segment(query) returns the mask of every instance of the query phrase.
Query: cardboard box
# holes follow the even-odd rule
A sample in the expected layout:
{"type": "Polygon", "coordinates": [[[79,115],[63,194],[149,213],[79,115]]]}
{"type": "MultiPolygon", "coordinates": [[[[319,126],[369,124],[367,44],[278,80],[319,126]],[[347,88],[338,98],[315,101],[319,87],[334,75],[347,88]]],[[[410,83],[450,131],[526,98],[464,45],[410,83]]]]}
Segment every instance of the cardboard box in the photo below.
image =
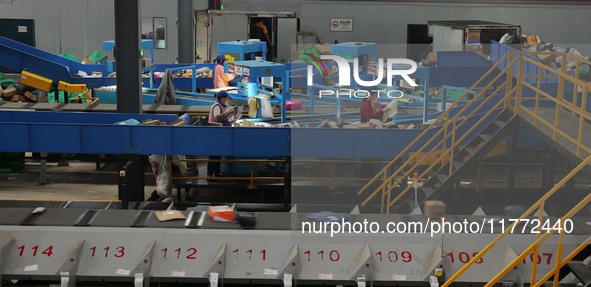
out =
{"type": "Polygon", "coordinates": [[[12,101],[15,102],[34,102],[32,101],[28,98],[22,95],[15,95],[12,97],[12,101]]]}
{"type": "Polygon", "coordinates": [[[85,57],[81,63],[84,64],[95,64],[87,57],[85,57]]]}
{"type": "Polygon", "coordinates": [[[424,215],[429,218],[434,219],[438,219],[444,217],[446,213],[446,206],[444,202],[440,201],[425,201],[424,206],[424,215]]]}
{"type": "Polygon", "coordinates": [[[45,93],[42,95],[40,94],[38,98],[38,102],[41,103],[48,103],[48,99],[45,93]]]}
{"type": "Polygon", "coordinates": [[[481,33],[481,29],[469,29],[468,32],[468,37],[469,43],[480,43],[481,33]],[[472,42],[474,41],[478,41],[476,42],[472,42]],[[471,39],[472,41],[470,41],[471,39]]]}
{"type": "Polygon", "coordinates": [[[181,211],[175,210],[167,210],[163,211],[157,211],[154,213],[157,219],[161,222],[175,220],[182,220],[186,219],[186,218],[185,214],[181,211]]]}
{"type": "Polygon", "coordinates": [[[181,119],[180,119],[176,121],[170,124],[170,125],[175,126],[183,126],[185,125],[183,120],[181,119]]]}
{"type": "Polygon", "coordinates": [[[147,120],[149,121],[142,122],[142,124],[147,125],[165,125],[167,124],[158,120],[147,120]]]}
{"type": "Polygon", "coordinates": [[[437,60],[436,54],[432,52],[429,52],[423,62],[424,65],[427,66],[432,66],[436,64],[437,60]]]}
{"type": "Polygon", "coordinates": [[[212,206],[208,207],[208,214],[213,221],[229,222],[234,220],[234,210],[230,206],[224,205],[222,206],[212,206]]]}
{"type": "Polygon", "coordinates": [[[7,98],[11,98],[16,95],[18,94],[18,90],[15,88],[10,88],[5,90],[4,91],[4,97],[7,98]]]}
{"type": "Polygon", "coordinates": [[[36,95],[32,93],[27,91],[26,93],[25,91],[24,97],[28,98],[30,101],[35,102],[37,101],[37,97],[36,95]]]}
{"type": "Polygon", "coordinates": [[[527,45],[531,45],[540,44],[541,42],[539,37],[534,35],[529,35],[531,36],[527,36],[526,41],[527,39],[526,43],[527,45]]]}
{"type": "Polygon", "coordinates": [[[23,95],[19,95],[19,101],[22,102],[36,102],[36,100],[33,100],[28,97],[23,95]]]}

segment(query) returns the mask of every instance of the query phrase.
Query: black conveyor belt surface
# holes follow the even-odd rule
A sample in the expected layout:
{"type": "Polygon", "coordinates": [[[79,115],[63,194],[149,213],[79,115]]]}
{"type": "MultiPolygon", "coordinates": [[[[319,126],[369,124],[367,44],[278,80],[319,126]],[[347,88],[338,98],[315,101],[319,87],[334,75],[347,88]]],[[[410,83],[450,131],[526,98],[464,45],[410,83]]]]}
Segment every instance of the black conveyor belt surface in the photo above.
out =
{"type": "MultiPolygon", "coordinates": [[[[185,229],[185,220],[175,220],[162,222],[158,221],[155,215],[156,211],[142,210],[126,210],[84,209],[74,208],[70,209],[48,208],[37,214],[31,214],[35,208],[20,207],[22,208],[0,208],[0,225],[54,226],[76,226],[77,222],[80,226],[101,227],[125,227],[146,228],[164,228],[185,229]]],[[[256,217],[257,225],[255,229],[260,230],[301,230],[302,222],[308,222],[310,213],[268,212],[256,212],[256,217]]],[[[347,217],[351,223],[368,221],[368,223],[377,222],[383,231],[388,223],[411,222],[426,225],[428,219],[422,215],[411,215],[351,214],[341,213],[337,215],[347,217]]],[[[462,222],[485,224],[481,234],[491,234],[490,223],[491,219],[499,220],[504,218],[498,216],[481,216],[447,215],[444,220],[449,223],[462,222]]],[[[580,235],[586,235],[591,234],[591,217],[573,217],[573,228],[571,234],[580,235]]],[[[206,215],[201,229],[230,229],[235,230],[240,229],[240,225],[235,221],[229,222],[215,222],[206,215]]],[[[552,227],[559,217],[545,217],[544,220],[548,219],[552,227]]],[[[501,233],[501,225],[495,223],[493,233],[501,233]]],[[[511,221],[505,217],[505,228],[510,227],[511,221]]],[[[527,234],[534,227],[530,224],[526,229],[527,234]]],[[[427,228],[421,230],[427,232],[431,229],[427,228]]],[[[181,211],[187,216],[188,211],[181,211]]],[[[242,211],[238,214],[247,214],[242,211]]],[[[538,217],[529,217],[530,220],[538,217]]],[[[429,221],[434,222],[435,218],[429,221]]],[[[520,232],[522,228],[518,228],[520,232]]]]}

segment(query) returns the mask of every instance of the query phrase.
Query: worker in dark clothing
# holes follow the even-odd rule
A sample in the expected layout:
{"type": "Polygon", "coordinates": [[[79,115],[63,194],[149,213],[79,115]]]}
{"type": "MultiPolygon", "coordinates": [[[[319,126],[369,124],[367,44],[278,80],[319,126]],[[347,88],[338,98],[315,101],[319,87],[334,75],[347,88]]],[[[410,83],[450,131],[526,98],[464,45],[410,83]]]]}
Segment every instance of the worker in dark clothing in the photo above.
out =
{"type": "Polygon", "coordinates": [[[272,43],[269,36],[268,30],[265,24],[263,19],[259,19],[251,26],[250,31],[250,39],[258,39],[263,42],[267,43],[267,50],[271,52],[272,44],[272,43]]]}
{"type": "MultiPolygon", "coordinates": [[[[223,126],[232,126],[232,123],[239,119],[240,115],[238,107],[228,107],[229,101],[231,99],[227,91],[223,90],[218,92],[216,96],[217,101],[212,105],[210,109],[209,118],[208,117],[210,123],[217,123],[223,126]]],[[[208,162],[207,169],[208,177],[219,176],[221,175],[221,162],[208,162]]],[[[210,156],[209,159],[212,160],[221,160],[223,156],[210,156]]]]}
{"type": "Polygon", "coordinates": [[[378,111],[375,107],[374,103],[378,98],[378,94],[376,93],[371,93],[368,97],[364,99],[362,104],[361,105],[360,109],[361,117],[361,123],[366,123],[370,121],[370,119],[377,119],[381,121],[384,113],[381,107],[378,111]]]}

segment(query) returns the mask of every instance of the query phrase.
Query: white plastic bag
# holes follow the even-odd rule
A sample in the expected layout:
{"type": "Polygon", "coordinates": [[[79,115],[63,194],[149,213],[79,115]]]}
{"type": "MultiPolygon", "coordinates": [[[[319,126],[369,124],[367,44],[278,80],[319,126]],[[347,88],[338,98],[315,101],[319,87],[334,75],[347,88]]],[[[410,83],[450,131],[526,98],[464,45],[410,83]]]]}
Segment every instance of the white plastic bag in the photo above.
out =
{"type": "Polygon", "coordinates": [[[159,196],[168,197],[171,195],[170,183],[169,185],[170,180],[168,169],[168,156],[158,155],[150,155],[149,159],[152,170],[156,178],[156,190],[159,196]]]}
{"type": "Polygon", "coordinates": [[[272,118],[273,116],[273,109],[269,99],[260,99],[261,103],[261,117],[266,118],[272,118]]]}
{"type": "Polygon", "coordinates": [[[382,118],[383,123],[398,113],[398,110],[397,105],[398,99],[395,98],[384,108],[383,112],[384,111],[382,118]]]}

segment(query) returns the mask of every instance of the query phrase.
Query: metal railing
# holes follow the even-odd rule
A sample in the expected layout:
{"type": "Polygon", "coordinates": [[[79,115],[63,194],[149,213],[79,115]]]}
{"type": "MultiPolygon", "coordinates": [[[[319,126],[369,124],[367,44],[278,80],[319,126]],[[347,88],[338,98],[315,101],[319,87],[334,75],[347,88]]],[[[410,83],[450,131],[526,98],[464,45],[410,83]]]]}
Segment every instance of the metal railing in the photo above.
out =
{"type": "MultiPolygon", "coordinates": [[[[244,176],[225,176],[221,177],[203,176],[189,176],[185,175],[179,176],[174,176],[170,173],[170,179],[171,187],[173,187],[175,181],[184,180],[215,180],[220,182],[227,181],[248,181],[247,189],[253,189],[257,188],[255,182],[266,181],[285,181],[285,176],[256,176],[255,164],[260,163],[280,163],[287,164],[288,160],[284,159],[213,159],[182,159],[181,162],[192,163],[206,162],[208,163],[212,162],[221,163],[249,163],[249,174],[244,176]]],[[[170,162],[168,166],[172,166],[172,162],[170,162]]],[[[169,169],[170,172],[173,169],[169,169]]]]}
{"type": "Polygon", "coordinates": [[[511,58],[508,53],[486,73],[469,89],[449,107],[399,154],[363,187],[358,192],[359,196],[380,178],[382,182],[377,189],[366,198],[360,205],[365,206],[381,191],[381,212],[389,213],[392,206],[410,190],[413,186],[408,186],[391,201],[391,194],[393,189],[412,174],[430,158],[429,152],[436,151],[442,153],[440,157],[418,176],[418,180],[424,180],[434,168],[449,163],[449,174],[453,172],[452,165],[455,154],[459,151],[460,145],[467,136],[483,123],[486,118],[503,105],[504,110],[508,105],[508,101],[500,101],[491,108],[471,127],[463,135],[456,132],[468,121],[464,120],[477,114],[498,93],[504,88],[507,96],[512,96],[516,91],[516,87],[511,88],[506,79],[512,77],[512,70],[508,68],[499,73],[487,84],[483,87],[479,87],[487,78],[492,76],[502,61],[509,59],[510,66],[516,62],[518,58],[511,58]],[[403,163],[395,172],[388,176],[388,170],[424,138],[428,138],[426,142],[403,163]],[[451,111],[461,103],[463,99],[475,89],[480,89],[474,98],[452,115],[451,111]],[[434,141],[440,137],[444,138],[432,147],[434,141]],[[490,95],[486,92],[497,84],[493,91],[490,95]],[[438,130],[429,139],[429,133],[436,129],[438,130]],[[465,112],[470,108],[474,109],[466,115],[465,112]],[[496,83],[501,79],[501,83],[496,83]]]}
{"type": "MultiPolygon", "coordinates": [[[[576,155],[584,160],[572,170],[531,207],[515,222],[490,243],[444,283],[441,287],[448,287],[506,236],[520,220],[529,216],[538,209],[538,220],[542,220],[544,207],[547,200],[558,191],[587,165],[591,163],[591,148],[583,140],[583,136],[586,129],[586,121],[591,121],[591,114],[587,109],[587,97],[591,83],[579,79],[579,63],[590,63],[583,59],[576,59],[576,72],[574,76],[566,74],[566,54],[562,54],[562,65],[560,70],[555,70],[528,57],[521,56],[529,53],[519,53],[519,68],[526,62],[537,66],[537,85],[535,86],[523,80],[526,75],[522,74],[521,69],[516,76],[518,86],[520,91],[525,87],[535,91],[534,108],[523,103],[532,102],[531,98],[523,98],[519,92],[513,102],[514,115],[522,115],[526,114],[533,117],[533,123],[536,128],[542,125],[551,130],[553,140],[557,141],[560,137],[565,139],[576,147],[576,155]],[[560,129],[560,115],[563,109],[573,116],[578,120],[578,126],[574,135],[568,133],[560,129]],[[540,88],[541,77],[553,77],[558,78],[558,89],[556,98],[540,88]],[[554,106],[551,110],[554,114],[554,123],[549,122],[541,113],[540,101],[552,102],[554,106]],[[571,101],[565,99],[565,88],[568,83],[574,86],[571,101]],[[580,105],[579,107],[578,96],[582,89],[580,105]],[[542,75],[543,70],[547,75],[542,75]]],[[[565,221],[570,219],[591,202],[591,194],[588,194],[560,219],[558,228],[553,228],[542,234],[538,233],[534,242],[505,267],[484,286],[493,286],[517,266],[519,262],[532,253],[534,258],[538,255],[540,245],[558,230],[563,230],[565,221]]],[[[565,233],[561,231],[558,240],[555,264],[554,268],[538,280],[537,275],[537,261],[533,260],[532,272],[530,282],[531,286],[537,287],[542,285],[553,276],[553,285],[558,286],[560,269],[591,243],[591,235],[564,258],[562,258],[562,251],[565,233]]]]}
{"type": "MultiPolygon", "coordinates": [[[[533,205],[521,216],[484,248],[480,251],[468,262],[445,282],[441,287],[447,287],[457,279],[503,239],[506,235],[510,234],[514,227],[522,220],[531,215],[534,211],[538,210],[538,220],[542,221],[545,202],[549,198],[562,188],[568,181],[584,167],[591,162],[591,156],[582,162],[533,205]]],[[[536,235],[536,240],[493,278],[484,287],[494,286],[500,280],[528,255],[534,252],[533,258],[537,257],[540,244],[551,236],[558,229],[564,230],[564,221],[570,219],[591,201],[591,192],[580,202],[564,216],[559,219],[560,226],[556,229],[552,228],[542,235],[542,231],[536,235]]],[[[558,243],[558,250],[556,255],[557,265],[561,265],[561,252],[565,233],[561,231],[558,243]]],[[[536,284],[536,274],[537,261],[533,259],[532,277],[531,284],[536,284]]],[[[557,279],[560,268],[553,270],[553,274],[557,279]]],[[[586,241],[591,241],[591,235],[586,241]]]]}
{"type": "Polygon", "coordinates": [[[331,190],[336,190],[340,186],[346,186],[347,183],[351,184],[360,185],[360,183],[366,182],[371,179],[362,175],[357,177],[349,175],[345,176],[338,175],[341,170],[347,171],[347,168],[351,168],[351,165],[359,165],[363,168],[373,168],[378,165],[380,166],[388,163],[390,161],[373,159],[360,160],[340,159],[311,159],[292,159],[293,167],[297,168],[299,163],[304,165],[313,164],[317,167],[321,166],[327,168],[330,176],[322,176],[317,173],[311,174],[296,173],[291,175],[292,183],[296,184],[300,181],[306,181],[321,182],[323,186],[327,186],[331,190]]]}
{"type": "MultiPolygon", "coordinates": [[[[552,139],[556,141],[566,138],[566,143],[574,146],[575,154],[584,160],[555,185],[517,220],[476,255],[457,272],[450,277],[441,287],[447,287],[451,284],[495,246],[523,219],[538,211],[538,220],[542,220],[546,201],[556,193],[580,171],[591,162],[591,142],[584,141],[584,135],[591,120],[591,114],[587,109],[587,98],[591,84],[580,79],[579,74],[580,63],[590,63],[583,59],[576,59],[576,72],[574,76],[566,73],[566,59],[568,55],[564,53],[554,53],[563,57],[560,71],[553,69],[528,56],[536,53],[522,52],[510,52],[505,55],[452,106],[442,114],[410,144],[365,185],[357,194],[361,194],[381,178],[383,183],[361,204],[365,205],[381,191],[382,199],[382,212],[389,213],[391,207],[411,189],[409,185],[392,200],[390,199],[393,188],[421,166],[429,166],[417,178],[422,179],[429,176],[429,172],[437,167],[444,167],[449,163],[448,176],[454,172],[452,165],[463,141],[471,133],[496,109],[501,108],[505,110],[512,109],[514,116],[531,116],[534,127],[544,127],[550,130],[552,139]],[[481,109],[492,96],[479,101],[485,97],[481,91],[458,112],[453,116],[448,112],[455,106],[471,91],[478,87],[505,59],[509,64],[482,90],[487,90],[492,84],[500,79],[502,75],[506,76],[502,84],[496,86],[493,96],[504,87],[505,94],[479,121],[466,131],[460,132],[460,128],[466,121],[459,117],[469,108],[473,108],[472,112],[464,117],[468,118],[481,109]],[[560,128],[561,112],[566,112],[579,122],[577,128],[570,133],[560,128]],[[422,140],[427,141],[392,174],[388,176],[388,169],[397,163],[422,140]],[[558,79],[556,96],[552,96],[541,87],[542,80],[547,78],[558,79]],[[537,74],[533,75],[524,73],[524,63],[537,66],[537,74]],[[441,154],[433,163],[425,164],[433,151],[441,154]],[[572,98],[568,100],[565,91],[568,84],[573,86],[572,98]],[[537,80],[536,85],[529,83],[525,79],[535,76],[537,80]],[[524,96],[524,88],[529,89],[535,96],[524,96]],[[548,119],[547,110],[553,111],[553,121],[548,119]],[[544,102],[550,103],[551,108],[544,108],[540,105],[544,102]],[[434,140],[443,138],[437,144],[433,144],[434,140]],[[429,135],[437,128],[435,135],[429,135]]],[[[591,236],[566,257],[562,259],[562,251],[564,232],[560,233],[555,268],[537,281],[537,263],[534,259],[531,277],[532,286],[540,286],[554,275],[554,285],[557,286],[560,269],[591,242],[591,236]]],[[[535,241],[484,286],[492,286],[509,273],[519,262],[532,253],[536,258],[541,243],[550,237],[557,229],[552,229],[543,234],[537,234],[535,241]]],[[[562,224],[576,214],[591,201],[590,193],[560,219],[562,224]]]]}

